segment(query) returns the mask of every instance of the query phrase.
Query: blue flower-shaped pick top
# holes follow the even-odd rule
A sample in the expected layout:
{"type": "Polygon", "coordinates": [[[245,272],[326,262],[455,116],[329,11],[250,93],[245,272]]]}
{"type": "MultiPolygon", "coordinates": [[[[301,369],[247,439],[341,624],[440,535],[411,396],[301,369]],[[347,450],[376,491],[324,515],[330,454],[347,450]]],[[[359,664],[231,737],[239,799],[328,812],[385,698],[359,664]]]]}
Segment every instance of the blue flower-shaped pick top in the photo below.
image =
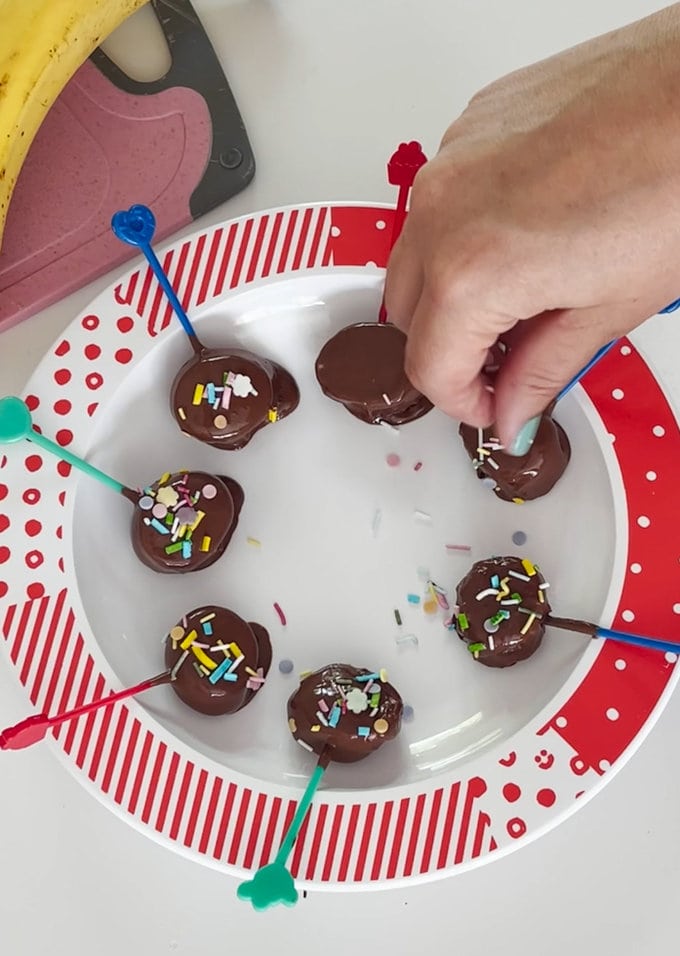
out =
{"type": "Polygon", "coordinates": [[[238,898],[245,901],[249,900],[256,911],[263,911],[279,903],[289,906],[295,905],[299,897],[292,876],[283,864],[275,862],[257,871],[252,879],[239,885],[237,892],[238,898]]]}
{"type": "Polygon", "coordinates": [[[156,222],[153,213],[147,206],[140,204],[132,205],[127,211],[122,210],[115,213],[112,218],[111,224],[114,234],[122,241],[130,245],[139,247],[151,244],[155,232],[156,222]]]}
{"type": "Polygon", "coordinates": [[[0,444],[17,442],[32,434],[32,419],[29,409],[21,399],[13,396],[8,396],[0,399],[0,444]]]}

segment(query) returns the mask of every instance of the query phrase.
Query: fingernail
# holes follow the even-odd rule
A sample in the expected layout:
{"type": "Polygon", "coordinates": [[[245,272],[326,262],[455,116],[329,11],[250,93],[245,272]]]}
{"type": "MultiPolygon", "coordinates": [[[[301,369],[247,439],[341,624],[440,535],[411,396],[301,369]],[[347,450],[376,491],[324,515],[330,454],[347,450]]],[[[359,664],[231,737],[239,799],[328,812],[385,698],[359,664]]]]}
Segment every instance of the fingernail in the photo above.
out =
{"type": "Polygon", "coordinates": [[[513,456],[518,457],[526,455],[529,451],[532,445],[539,427],[541,419],[540,414],[525,423],[519,431],[511,444],[507,449],[507,453],[513,456]]]}

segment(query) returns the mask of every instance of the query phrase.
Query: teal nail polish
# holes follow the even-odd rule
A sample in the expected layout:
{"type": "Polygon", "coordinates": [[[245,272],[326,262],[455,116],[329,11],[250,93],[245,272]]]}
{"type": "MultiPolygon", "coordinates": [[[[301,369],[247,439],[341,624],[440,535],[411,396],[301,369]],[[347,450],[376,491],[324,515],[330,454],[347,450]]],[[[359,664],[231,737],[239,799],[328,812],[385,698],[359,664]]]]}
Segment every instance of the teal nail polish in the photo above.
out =
{"type": "Polygon", "coordinates": [[[516,457],[520,457],[526,455],[530,449],[536,436],[541,420],[540,415],[531,419],[524,424],[507,450],[508,454],[516,457]]]}

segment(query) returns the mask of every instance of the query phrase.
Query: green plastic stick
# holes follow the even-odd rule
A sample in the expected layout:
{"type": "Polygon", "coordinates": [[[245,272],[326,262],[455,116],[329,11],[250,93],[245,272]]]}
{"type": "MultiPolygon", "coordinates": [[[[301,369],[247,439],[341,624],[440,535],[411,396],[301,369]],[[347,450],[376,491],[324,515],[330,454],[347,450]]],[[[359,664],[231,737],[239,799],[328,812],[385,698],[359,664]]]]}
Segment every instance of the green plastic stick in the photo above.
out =
{"type": "Polygon", "coordinates": [[[125,486],[111,477],[39,433],[34,428],[30,411],[23,400],[13,396],[8,396],[0,399],[0,444],[14,443],[26,439],[70,464],[118,493],[124,494],[125,486]]]}
{"type": "Polygon", "coordinates": [[[251,902],[254,910],[261,911],[279,903],[292,907],[298,900],[299,895],[295,887],[293,878],[285,864],[300,830],[327,766],[328,759],[324,751],[299,803],[294,817],[273,862],[257,871],[252,879],[239,885],[237,895],[239,899],[251,902]]]}

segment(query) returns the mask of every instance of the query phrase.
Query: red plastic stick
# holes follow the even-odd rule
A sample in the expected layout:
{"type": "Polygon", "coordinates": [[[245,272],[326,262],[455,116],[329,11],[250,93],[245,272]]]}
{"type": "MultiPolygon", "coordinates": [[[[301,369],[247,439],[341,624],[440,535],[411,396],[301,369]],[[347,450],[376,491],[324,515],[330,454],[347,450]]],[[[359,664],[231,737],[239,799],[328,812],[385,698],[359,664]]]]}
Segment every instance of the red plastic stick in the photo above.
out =
{"type": "Polygon", "coordinates": [[[132,687],[115,693],[54,717],[50,717],[44,714],[34,715],[5,730],[0,733],[0,750],[17,749],[22,749],[40,741],[46,736],[48,730],[62,723],[85,715],[102,707],[110,706],[120,700],[140,694],[153,687],[168,683],[171,679],[170,670],[132,687]]]}
{"type": "MultiPolygon", "coordinates": [[[[422,150],[421,144],[416,141],[407,143],[402,143],[390,159],[387,166],[389,184],[399,187],[398,195],[390,242],[390,252],[396,243],[402,230],[407,212],[409,194],[418,171],[428,160],[422,150]]],[[[379,323],[384,323],[388,320],[383,298],[379,314],[379,323]]]]}

